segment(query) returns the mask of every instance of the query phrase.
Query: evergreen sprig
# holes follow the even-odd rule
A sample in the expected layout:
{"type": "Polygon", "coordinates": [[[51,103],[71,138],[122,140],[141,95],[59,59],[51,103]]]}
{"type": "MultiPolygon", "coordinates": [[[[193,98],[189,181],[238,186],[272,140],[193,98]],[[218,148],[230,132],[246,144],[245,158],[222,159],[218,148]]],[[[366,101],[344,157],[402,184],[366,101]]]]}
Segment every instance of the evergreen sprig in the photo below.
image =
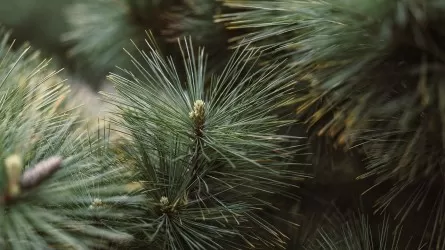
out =
{"type": "Polygon", "coordinates": [[[285,144],[299,139],[276,134],[278,127],[292,122],[279,120],[274,112],[288,102],[293,96],[294,76],[283,66],[284,62],[263,66],[255,64],[258,50],[242,49],[236,50],[221,74],[207,75],[205,52],[201,48],[196,58],[191,39],[183,39],[179,44],[184,57],[185,78],[181,78],[173,59],[162,55],[153,37],[149,35],[147,42],[148,51],[138,50],[143,60],[138,60],[129,53],[135,66],[140,71],[136,73],[123,69],[121,73],[113,73],[108,77],[114,84],[118,94],[105,96],[108,101],[114,104],[121,119],[114,120],[130,138],[123,147],[123,159],[135,173],[134,180],[139,182],[147,198],[146,215],[139,224],[147,226],[143,231],[147,238],[162,249],[219,249],[253,247],[269,247],[284,245],[284,235],[257,214],[262,208],[272,206],[260,197],[265,194],[277,194],[291,186],[288,180],[297,180],[304,177],[295,164],[289,163],[298,146],[285,144]]]}
{"type": "Polygon", "coordinates": [[[119,168],[105,169],[100,164],[100,155],[105,149],[102,144],[95,141],[85,132],[80,118],[74,110],[68,109],[64,99],[69,90],[56,75],[57,72],[51,72],[47,61],[41,61],[37,54],[27,54],[27,48],[21,48],[16,52],[6,45],[10,34],[5,34],[0,47],[0,195],[0,248],[7,250],[44,249],[106,249],[109,242],[123,242],[133,239],[129,234],[109,227],[108,222],[113,221],[126,220],[126,216],[131,216],[131,205],[137,201],[137,197],[132,198],[128,196],[123,176],[124,170],[119,168]],[[103,206],[97,207],[100,202],[103,206]]]}

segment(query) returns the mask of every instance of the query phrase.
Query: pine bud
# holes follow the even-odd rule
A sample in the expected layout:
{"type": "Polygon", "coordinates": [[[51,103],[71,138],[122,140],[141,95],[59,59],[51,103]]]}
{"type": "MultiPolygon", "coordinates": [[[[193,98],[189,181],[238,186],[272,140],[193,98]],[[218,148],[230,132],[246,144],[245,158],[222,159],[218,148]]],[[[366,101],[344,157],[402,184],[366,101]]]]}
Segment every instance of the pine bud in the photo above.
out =
{"type": "Polygon", "coordinates": [[[89,207],[89,209],[93,209],[101,207],[104,205],[101,199],[97,198],[95,198],[92,203],[89,207]]]}
{"type": "Polygon", "coordinates": [[[8,179],[8,196],[13,197],[14,197],[20,194],[20,187],[19,182],[21,174],[22,174],[23,164],[21,157],[15,154],[10,156],[5,159],[5,167],[8,179]]]}
{"type": "Polygon", "coordinates": [[[204,125],[205,121],[205,103],[201,100],[196,100],[194,104],[194,110],[189,113],[189,117],[194,121],[195,129],[195,136],[200,137],[202,136],[203,132],[204,125]]]}
{"type": "Polygon", "coordinates": [[[51,157],[36,164],[33,168],[26,170],[23,174],[21,179],[20,184],[23,189],[28,189],[36,186],[46,179],[59,169],[61,165],[62,161],[62,157],[54,156],[56,157],[51,157]]]}
{"type": "Polygon", "coordinates": [[[190,112],[189,115],[190,118],[196,121],[202,121],[204,118],[205,112],[204,107],[205,103],[201,100],[196,100],[194,104],[194,108],[193,111],[190,112]]]}
{"type": "Polygon", "coordinates": [[[168,205],[169,204],[169,200],[168,197],[164,196],[162,196],[160,200],[161,205],[164,206],[168,205]]]}

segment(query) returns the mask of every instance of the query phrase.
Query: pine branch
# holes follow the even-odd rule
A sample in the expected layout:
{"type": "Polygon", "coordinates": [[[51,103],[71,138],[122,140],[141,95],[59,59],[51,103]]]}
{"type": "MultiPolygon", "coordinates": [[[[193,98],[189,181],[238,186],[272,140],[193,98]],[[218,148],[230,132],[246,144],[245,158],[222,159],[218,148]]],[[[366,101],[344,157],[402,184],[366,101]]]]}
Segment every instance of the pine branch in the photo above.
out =
{"type": "Polygon", "coordinates": [[[113,73],[108,78],[115,83],[117,95],[106,95],[106,100],[114,104],[121,119],[114,120],[129,136],[123,159],[129,163],[135,173],[135,180],[140,182],[148,201],[146,209],[149,216],[140,219],[148,226],[143,230],[148,239],[163,249],[176,249],[185,246],[191,249],[218,249],[252,247],[269,247],[284,245],[284,235],[254,212],[271,205],[261,199],[261,195],[279,193],[291,186],[289,181],[304,178],[297,164],[291,164],[290,159],[297,149],[282,145],[286,142],[295,142],[298,138],[276,135],[277,128],[293,121],[279,121],[274,112],[292,97],[293,74],[282,67],[283,63],[261,66],[255,64],[256,50],[242,49],[236,51],[220,75],[207,75],[205,54],[202,49],[196,58],[190,38],[179,43],[183,55],[186,74],[184,80],[179,74],[172,58],[162,56],[152,36],[147,39],[148,51],[138,50],[143,60],[138,60],[129,53],[139,73],[123,70],[120,74],[113,73]],[[237,243],[236,238],[243,240],[237,243]]]}
{"type": "Polygon", "coordinates": [[[138,201],[138,197],[129,197],[122,176],[125,172],[121,169],[116,168],[104,170],[100,164],[100,152],[104,150],[101,144],[90,138],[83,128],[80,117],[69,106],[64,99],[69,90],[55,74],[49,70],[47,61],[41,61],[36,54],[27,54],[27,48],[22,48],[18,51],[11,51],[6,45],[9,35],[4,35],[0,49],[0,211],[0,248],[7,250],[46,249],[50,248],[91,249],[105,249],[108,242],[123,242],[133,239],[128,233],[114,229],[110,229],[111,221],[125,221],[132,212],[131,207],[138,201]],[[103,200],[105,207],[97,209],[88,209],[95,198],[103,200]]]}

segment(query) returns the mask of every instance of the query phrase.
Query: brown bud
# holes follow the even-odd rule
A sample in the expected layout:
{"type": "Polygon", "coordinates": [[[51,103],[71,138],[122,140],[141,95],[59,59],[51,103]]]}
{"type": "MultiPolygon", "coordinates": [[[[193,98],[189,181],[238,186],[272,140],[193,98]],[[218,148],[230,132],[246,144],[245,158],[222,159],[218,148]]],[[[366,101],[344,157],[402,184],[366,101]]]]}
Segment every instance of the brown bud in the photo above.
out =
{"type": "Polygon", "coordinates": [[[60,168],[62,161],[62,157],[54,156],[42,161],[38,163],[32,168],[26,170],[23,174],[20,183],[22,189],[28,189],[36,186],[49,177],[54,173],[60,168]]]}

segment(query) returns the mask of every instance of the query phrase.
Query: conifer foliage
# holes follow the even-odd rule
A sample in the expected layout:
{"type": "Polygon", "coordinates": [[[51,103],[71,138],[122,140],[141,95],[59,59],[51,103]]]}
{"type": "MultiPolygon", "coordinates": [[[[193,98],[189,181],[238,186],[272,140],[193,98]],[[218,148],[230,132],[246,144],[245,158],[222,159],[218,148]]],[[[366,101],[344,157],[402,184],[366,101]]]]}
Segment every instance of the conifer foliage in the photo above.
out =
{"type": "Polygon", "coordinates": [[[409,212],[424,207],[433,208],[428,221],[431,225],[428,238],[423,238],[429,247],[443,248],[444,236],[438,228],[442,227],[444,178],[443,174],[444,134],[443,84],[442,69],[444,62],[443,32],[441,27],[443,23],[444,3],[440,1],[398,0],[386,1],[328,1],[302,1],[298,0],[268,1],[248,1],[226,0],[227,5],[247,9],[239,14],[224,15],[234,28],[252,28],[257,30],[244,36],[246,41],[255,43],[266,40],[272,45],[277,56],[287,56],[291,58],[290,66],[298,72],[300,81],[308,83],[297,96],[298,105],[297,112],[303,116],[313,136],[333,138],[333,146],[361,152],[367,169],[360,178],[371,177],[377,184],[393,186],[376,199],[376,211],[392,210],[397,219],[405,220],[409,212]],[[395,203],[397,208],[390,208],[395,203]]]}
{"type": "Polygon", "coordinates": [[[240,49],[235,52],[221,74],[208,76],[204,49],[194,58],[194,48],[190,39],[183,39],[179,44],[184,57],[185,79],[181,79],[171,57],[162,55],[153,37],[149,34],[146,49],[140,49],[141,61],[133,58],[133,62],[140,72],[136,75],[129,71],[110,74],[109,79],[115,84],[117,95],[107,95],[106,99],[115,104],[121,119],[116,119],[116,125],[129,133],[129,142],[122,147],[123,158],[134,172],[134,181],[139,182],[147,201],[144,206],[146,216],[137,221],[148,245],[166,249],[232,249],[253,247],[263,249],[274,248],[285,245],[285,236],[276,228],[257,214],[260,210],[271,205],[263,199],[264,195],[281,193],[291,186],[290,180],[296,181],[304,176],[290,160],[297,150],[296,146],[284,146],[286,142],[295,142],[298,138],[277,135],[277,128],[291,122],[279,120],[273,112],[293,98],[293,75],[283,66],[283,62],[264,66],[256,65],[255,60],[258,50],[240,49]]]}
{"type": "Polygon", "coordinates": [[[322,249],[347,250],[445,249],[444,214],[445,87],[443,73],[445,62],[444,32],[445,2],[436,0],[149,0],[96,0],[77,2],[64,12],[70,27],[63,37],[71,46],[70,55],[101,73],[112,71],[108,76],[117,93],[103,93],[103,99],[113,106],[111,121],[117,141],[104,140],[102,131],[96,140],[83,130],[85,126],[65,98],[68,88],[55,80],[55,73],[43,74],[47,62],[39,63],[36,56],[8,51],[6,35],[0,50],[0,152],[0,248],[10,250],[31,249],[35,246],[54,249],[165,249],[169,250],[244,249],[322,249]]]}
{"type": "MultiPolygon", "coordinates": [[[[7,250],[46,249],[105,249],[110,241],[124,242],[131,240],[132,236],[122,231],[110,229],[106,221],[121,220],[124,215],[120,209],[114,209],[115,204],[124,207],[134,201],[128,197],[122,177],[122,169],[103,169],[99,162],[110,162],[110,158],[100,159],[104,148],[85,132],[77,111],[70,108],[70,104],[65,99],[68,92],[67,86],[57,77],[56,72],[49,71],[48,61],[40,61],[38,54],[27,54],[27,48],[21,48],[17,51],[13,51],[7,45],[9,34],[5,33],[0,48],[0,176],[0,248],[7,250]],[[95,207],[94,200],[102,201],[103,206],[95,207]]],[[[131,208],[124,211],[131,214],[131,208]]]]}

